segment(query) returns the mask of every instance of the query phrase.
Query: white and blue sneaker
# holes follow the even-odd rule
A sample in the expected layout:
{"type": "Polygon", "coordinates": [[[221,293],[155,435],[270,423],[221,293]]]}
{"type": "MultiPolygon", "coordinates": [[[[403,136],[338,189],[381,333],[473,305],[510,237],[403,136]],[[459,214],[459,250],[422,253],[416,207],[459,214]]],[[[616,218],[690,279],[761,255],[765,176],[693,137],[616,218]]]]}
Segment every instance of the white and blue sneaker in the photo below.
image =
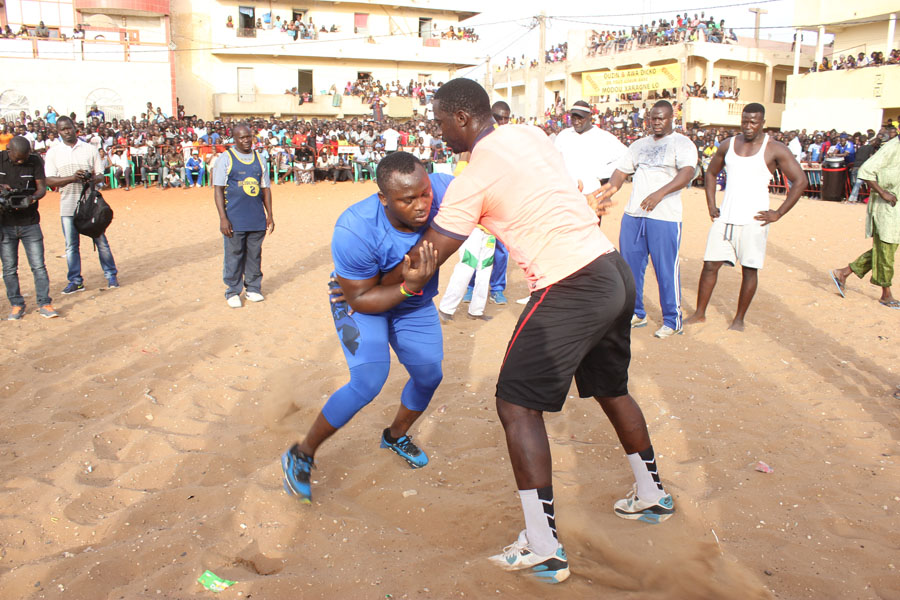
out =
{"type": "Polygon", "coordinates": [[[399,438],[393,443],[388,442],[386,436],[390,433],[390,429],[386,428],[383,432],[381,440],[380,447],[389,449],[396,453],[408,463],[412,469],[424,467],[428,462],[428,458],[425,452],[413,443],[411,436],[405,435],[399,438]]]}
{"type": "Polygon", "coordinates": [[[311,495],[310,474],[314,464],[313,458],[300,451],[296,443],[281,456],[281,463],[283,471],[283,485],[285,492],[298,498],[301,503],[311,504],[311,495]]]}
{"type": "Polygon", "coordinates": [[[506,547],[502,553],[488,558],[492,563],[506,570],[528,570],[530,574],[540,581],[548,583],[561,583],[570,576],[566,552],[560,543],[555,552],[547,556],[541,556],[534,553],[529,547],[526,530],[522,530],[519,535],[517,541],[506,547]]]}
{"type": "Polygon", "coordinates": [[[615,514],[621,518],[640,521],[652,524],[657,524],[671,517],[675,512],[673,499],[671,495],[667,494],[655,502],[649,502],[639,499],[637,495],[637,487],[635,483],[630,493],[626,497],[615,502],[614,507],[615,514]]]}

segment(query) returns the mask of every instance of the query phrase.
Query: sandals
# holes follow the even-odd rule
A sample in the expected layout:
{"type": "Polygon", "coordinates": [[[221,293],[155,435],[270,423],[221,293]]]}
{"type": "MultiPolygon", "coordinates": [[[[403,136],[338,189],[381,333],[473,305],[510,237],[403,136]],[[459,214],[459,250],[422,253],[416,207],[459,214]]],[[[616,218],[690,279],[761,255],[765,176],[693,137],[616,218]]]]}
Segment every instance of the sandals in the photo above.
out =
{"type": "Polygon", "coordinates": [[[883,300],[879,300],[880,304],[889,308],[896,309],[900,309],[900,301],[896,300],[897,299],[893,299],[888,301],[883,300]]]}

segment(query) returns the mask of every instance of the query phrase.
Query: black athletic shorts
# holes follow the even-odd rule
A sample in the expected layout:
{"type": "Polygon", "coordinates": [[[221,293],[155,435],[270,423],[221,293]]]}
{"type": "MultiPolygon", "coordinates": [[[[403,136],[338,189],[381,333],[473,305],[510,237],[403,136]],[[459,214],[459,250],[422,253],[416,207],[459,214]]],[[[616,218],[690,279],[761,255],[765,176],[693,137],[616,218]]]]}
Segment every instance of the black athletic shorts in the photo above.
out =
{"type": "Polygon", "coordinates": [[[561,411],[574,375],[580,397],[613,397],[627,394],[628,369],[630,361],[630,324],[635,302],[635,285],[630,268],[618,252],[614,251],[600,257],[561,281],[534,292],[520,317],[508,346],[497,384],[497,398],[532,409],[550,412],[561,411]]]}

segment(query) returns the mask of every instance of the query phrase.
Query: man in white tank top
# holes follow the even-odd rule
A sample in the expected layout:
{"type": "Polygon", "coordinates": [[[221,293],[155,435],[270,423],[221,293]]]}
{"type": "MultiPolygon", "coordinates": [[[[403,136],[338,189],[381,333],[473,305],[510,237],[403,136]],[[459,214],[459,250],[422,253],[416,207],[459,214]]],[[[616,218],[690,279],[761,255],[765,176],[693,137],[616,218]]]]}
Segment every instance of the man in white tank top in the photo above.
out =
{"type": "Polygon", "coordinates": [[[736,314],[729,330],[744,331],[744,318],[757,288],[758,270],[763,267],[769,224],[779,220],[796,204],[806,186],[806,177],[801,167],[786,145],[771,139],[762,131],[765,121],[765,109],[760,103],[751,103],[744,108],[741,120],[742,133],[721,143],[706,172],[705,185],[708,208],[713,224],[710,229],[698,289],[697,308],[693,315],[686,320],[685,324],[704,323],[706,310],[717,280],[718,271],[724,262],[734,266],[739,263],[742,267],[742,281],[736,314]],[[771,174],[778,167],[791,183],[786,199],[777,210],[769,210],[770,200],[768,190],[771,174]],[[721,209],[717,208],[715,195],[717,178],[724,165],[727,169],[726,191],[721,209]]]}

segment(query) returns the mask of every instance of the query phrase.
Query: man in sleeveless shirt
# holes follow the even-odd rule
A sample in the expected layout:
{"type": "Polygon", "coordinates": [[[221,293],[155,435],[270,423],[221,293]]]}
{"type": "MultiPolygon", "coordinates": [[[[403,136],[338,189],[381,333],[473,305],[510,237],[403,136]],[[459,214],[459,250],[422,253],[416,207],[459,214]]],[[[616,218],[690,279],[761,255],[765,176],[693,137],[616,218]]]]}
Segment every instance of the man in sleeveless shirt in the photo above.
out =
{"type": "Polygon", "coordinates": [[[265,235],[274,231],[274,225],[268,165],[259,154],[252,149],[253,135],[248,125],[240,124],[233,129],[234,146],[221,155],[216,162],[212,172],[215,201],[220,219],[220,230],[224,237],[224,258],[223,279],[227,288],[225,294],[227,305],[236,309],[242,306],[240,295],[246,288],[246,298],[254,303],[265,300],[261,292],[262,273],[261,268],[261,248],[265,235]]]}
{"type": "Polygon", "coordinates": [[[725,263],[734,266],[739,263],[742,267],[742,281],[736,314],[729,329],[743,332],[745,315],[756,291],[758,282],[758,270],[763,267],[769,224],[779,220],[797,203],[806,186],[806,177],[801,167],[787,146],[770,138],[762,131],[765,123],[765,107],[758,103],[750,103],[743,109],[741,123],[742,133],[721,143],[706,172],[705,185],[708,208],[713,224],[710,229],[699,284],[696,312],[684,322],[688,324],[704,322],[706,310],[721,266],[725,263]],[[772,172],[779,168],[791,183],[786,199],[777,210],[770,210],[768,187],[772,172]],[[717,177],[724,165],[727,169],[727,183],[722,208],[717,208],[715,196],[717,177]]]}

